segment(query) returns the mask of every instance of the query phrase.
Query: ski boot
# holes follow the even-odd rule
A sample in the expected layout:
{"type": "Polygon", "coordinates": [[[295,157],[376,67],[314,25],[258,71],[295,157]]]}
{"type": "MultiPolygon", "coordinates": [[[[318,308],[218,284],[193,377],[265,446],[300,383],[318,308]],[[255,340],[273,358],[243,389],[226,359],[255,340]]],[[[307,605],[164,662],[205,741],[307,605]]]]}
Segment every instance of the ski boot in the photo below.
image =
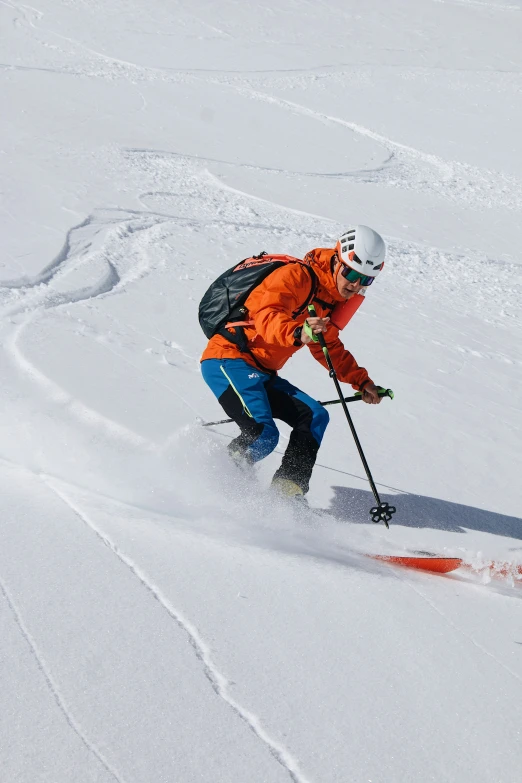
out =
{"type": "Polygon", "coordinates": [[[302,508],[307,508],[309,507],[302,488],[292,480],[279,477],[274,477],[271,484],[271,489],[282,499],[291,501],[302,508]]]}

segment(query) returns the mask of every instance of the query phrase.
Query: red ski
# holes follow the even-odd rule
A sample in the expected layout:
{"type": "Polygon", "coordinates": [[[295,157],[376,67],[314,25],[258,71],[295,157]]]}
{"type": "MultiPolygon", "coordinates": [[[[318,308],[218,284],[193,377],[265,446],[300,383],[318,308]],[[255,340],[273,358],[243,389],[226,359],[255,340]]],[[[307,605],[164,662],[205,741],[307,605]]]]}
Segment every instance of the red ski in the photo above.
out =
{"type": "Polygon", "coordinates": [[[428,554],[420,556],[376,555],[369,555],[369,557],[395,565],[433,573],[448,573],[462,568],[480,575],[486,573],[492,578],[506,579],[511,578],[518,582],[522,577],[522,564],[498,561],[489,561],[479,567],[464,562],[461,558],[451,557],[442,557],[428,554]]]}
{"type": "Polygon", "coordinates": [[[448,573],[457,569],[462,565],[462,558],[430,556],[403,556],[381,555],[370,555],[372,558],[392,564],[434,573],[448,573]]]}

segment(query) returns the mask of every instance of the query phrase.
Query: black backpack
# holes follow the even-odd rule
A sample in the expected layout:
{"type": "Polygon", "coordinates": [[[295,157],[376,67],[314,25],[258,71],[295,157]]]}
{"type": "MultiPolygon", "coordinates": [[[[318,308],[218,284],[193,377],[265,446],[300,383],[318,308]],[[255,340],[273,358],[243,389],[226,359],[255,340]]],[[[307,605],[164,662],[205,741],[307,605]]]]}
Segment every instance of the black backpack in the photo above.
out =
{"type": "Polygon", "coordinates": [[[247,258],[227,270],[212,283],[201,300],[198,314],[201,327],[207,338],[219,334],[237,345],[241,351],[249,351],[244,331],[245,322],[248,321],[248,313],[244,304],[251,292],[272,272],[288,263],[299,263],[309,271],[311,280],[310,292],[305,302],[292,314],[294,318],[303,312],[314,297],[318,282],[316,274],[308,262],[291,256],[283,255],[269,255],[264,251],[258,255],[247,258]],[[225,328],[225,324],[240,322],[233,332],[225,328]]]}

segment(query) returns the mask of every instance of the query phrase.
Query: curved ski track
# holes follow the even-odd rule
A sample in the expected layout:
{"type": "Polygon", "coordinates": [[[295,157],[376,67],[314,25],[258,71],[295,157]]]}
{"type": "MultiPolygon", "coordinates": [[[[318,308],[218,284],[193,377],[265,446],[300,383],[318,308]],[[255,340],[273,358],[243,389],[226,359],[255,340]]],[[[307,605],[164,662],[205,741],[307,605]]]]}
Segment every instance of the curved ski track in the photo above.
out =
{"type": "Polygon", "coordinates": [[[88,738],[83,730],[74,717],[63,696],[35,642],[25,624],[20,612],[3,581],[0,576],[0,590],[4,597],[19,630],[29,648],[37,666],[45,681],[48,689],[67,723],[71,729],[78,737],[87,750],[98,760],[101,765],[114,779],[118,783],[125,783],[124,778],[112,766],[101,752],[88,738]]]}
{"type": "Polygon", "coordinates": [[[170,233],[170,228],[164,228],[169,219],[157,215],[107,210],[100,210],[69,230],[59,254],[37,275],[0,283],[0,321],[12,323],[3,339],[7,355],[13,360],[17,368],[33,381],[55,403],[67,405],[70,412],[78,419],[91,426],[101,427],[108,435],[148,448],[152,446],[147,440],[73,398],[25,357],[19,346],[19,340],[25,330],[47,311],[69,306],[86,300],[99,299],[122,292],[126,286],[143,278],[151,270],[145,247],[148,243],[157,241],[170,233]],[[102,273],[98,280],[89,285],[66,292],[57,291],[56,286],[66,280],[67,276],[91,267],[101,267],[102,273]],[[127,240],[131,241],[131,250],[127,246],[127,240]]]}
{"type": "Polygon", "coordinates": [[[290,779],[296,783],[311,783],[301,772],[297,761],[286,748],[270,736],[257,716],[233,698],[229,692],[229,682],[212,660],[211,649],[202,637],[196,627],[177,609],[139,566],[119,549],[117,545],[111,540],[75,502],[69,499],[63,491],[51,479],[42,479],[47,487],[55,493],[96,536],[111,551],[163,608],[169,616],[185,633],[197,659],[201,662],[203,673],[215,692],[265,745],[276,761],[288,772],[290,779]]]}

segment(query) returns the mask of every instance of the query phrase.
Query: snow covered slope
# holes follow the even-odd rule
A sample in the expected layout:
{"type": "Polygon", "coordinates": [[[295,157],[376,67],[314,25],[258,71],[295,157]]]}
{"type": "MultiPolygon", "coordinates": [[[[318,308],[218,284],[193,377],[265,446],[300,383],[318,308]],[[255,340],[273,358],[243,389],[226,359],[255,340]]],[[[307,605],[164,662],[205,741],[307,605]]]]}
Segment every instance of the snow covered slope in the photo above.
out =
{"type": "MultiPolygon", "coordinates": [[[[0,780],[4,783],[276,783],[518,783],[522,778],[522,587],[517,579],[490,580],[489,560],[521,563],[522,247],[522,6],[518,0],[279,1],[275,3],[39,0],[32,6],[0,1],[1,38],[0,371],[0,673],[0,780]],[[278,449],[248,482],[231,468],[223,452],[234,425],[203,429],[196,420],[222,418],[222,412],[200,377],[198,360],[205,343],[196,319],[197,302],[213,278],[235,261],[262,250],[300,255],[315,246],[328,246],[348,223],[373,225],[389,243],[386,268],[342,338],[375,380],[397,394],[377,407],[354,404],[352,414],[381,495],[399,508],[390,531],[367,522],[373,500],[342,412],[335,407],[308,495],[314,511],[300,518],[264,493],[289,435],[283,425],[278,449]],[[370,560],[364,554],[413,551],[458,555],[476,570],[443,577],[417,574],[370,560]]],[[[320,400],[336,396],[328,374],[303,350],[282,373],[320,400]]]]}

